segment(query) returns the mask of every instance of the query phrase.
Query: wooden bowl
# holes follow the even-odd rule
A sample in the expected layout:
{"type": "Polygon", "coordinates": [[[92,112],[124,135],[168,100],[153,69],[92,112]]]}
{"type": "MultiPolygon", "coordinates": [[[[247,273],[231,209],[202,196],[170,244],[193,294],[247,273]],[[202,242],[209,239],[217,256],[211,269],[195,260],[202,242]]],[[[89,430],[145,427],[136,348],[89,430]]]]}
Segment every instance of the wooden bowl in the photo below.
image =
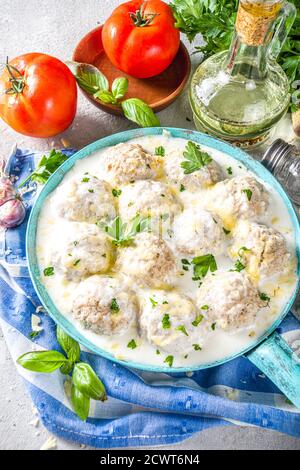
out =
{"type": "MultiPolygon", "coordinates": [[[[116,77],[124,76],[129,79],[129,87],[125,98],[139,98],[145,101],[155,112],[160,111],[170,105],[182,92],[190,74],[191,64],[189,54],[183,43],[181,41],[178,52],[172,64],[162,73],[154,77],[144,79],[140,79],[130,76],[116,68],[109,60],[103,49],[102,42],[102,27],[101,25],[84,36],[76,47],[73,54],[73,61],[90,64],[98,68],[108,78],[110,85],[116,77]]],[[[82,91],[93,104],[107,112],[118,115],[123,113],[120,108],[110,104],[103,103],[93,97],[82,90],[82,91]]]]}

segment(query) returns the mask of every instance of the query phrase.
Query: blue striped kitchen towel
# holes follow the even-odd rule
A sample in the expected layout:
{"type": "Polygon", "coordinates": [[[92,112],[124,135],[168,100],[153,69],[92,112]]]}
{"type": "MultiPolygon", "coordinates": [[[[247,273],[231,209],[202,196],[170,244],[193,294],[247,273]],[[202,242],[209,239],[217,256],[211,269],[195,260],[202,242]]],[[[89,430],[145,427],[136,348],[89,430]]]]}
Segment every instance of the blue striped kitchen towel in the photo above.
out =
{"type": "MultiPolygon", "coordinates": [[[[202,430],[217,426],[234,425],[253,425],[275,430],[300,437],[300,410],[294,407],[269,379],[243,356],[223,365],[191,374],[162,374],[136,371],[111,362],[94,354],[84,351],[83,358],[92,365],[105,384],[109,399],[104,403],[94,401],[87,422],[80,421],[72,411],[66,392],[66,378],[58,371],[50,375],[32,373],[18,367],[43,423],[49,431],[63,438],[99,448],[162,445],[172,444],[185,439],[202,430]]],[[[27,218],[20,227],[2,233],[0,245],[0,321],[10,351],[14,360],[20,355],[35,348],[59,349],[55,334],[55,325],[51,318],[39,310],[40,303],[27,272],[25,246],[25,234],[28,217],[35,195],[33,191],[27,195],[27,218]],[[38,314],[43,330],[33,341],[29,336],[32,328],[32,314],[38,314]]],[[[30,172],[40,155],[27,151],[16,149],[9,161],[8,169],[12,175],[21,180],[30,172]]],[[[300,324],[290,313],[281,325],[280,332],[286,339],[300,337],[300,324]]],[[[71,156],[72,151],[65,150],[71,156]]]]}

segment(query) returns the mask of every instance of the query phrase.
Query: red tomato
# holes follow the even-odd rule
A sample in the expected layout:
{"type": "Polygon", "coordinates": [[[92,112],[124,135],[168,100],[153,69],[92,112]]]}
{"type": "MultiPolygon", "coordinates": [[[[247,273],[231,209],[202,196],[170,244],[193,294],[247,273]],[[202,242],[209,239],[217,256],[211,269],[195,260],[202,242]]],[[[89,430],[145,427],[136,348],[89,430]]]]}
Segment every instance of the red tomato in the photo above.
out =
{"type": "Polygon", "coordinates": [[[177,53],[180,42],[180,33],[174,26],[174,17],[171,8],[165,3],[160,0],[134,0],[123,4],[116,8],[105,23],[102,32],[102,40],[104,49],[109,59],[116,67],[132,76],[139,78],[145,78],[157,75],[164,71],[173,61],[177,53]]]}
{"type": "Polygon", "coordinates": [[[70,126],[75,116],[77,103],[77,93],[76,80],[66,65],[59,60],[46,54],[36,53],[29,53],[13,59],[6,67],[0,78],[0,117],[17,132],[33,137],[48,137],[53,136],[63,131],[70,126]]]}

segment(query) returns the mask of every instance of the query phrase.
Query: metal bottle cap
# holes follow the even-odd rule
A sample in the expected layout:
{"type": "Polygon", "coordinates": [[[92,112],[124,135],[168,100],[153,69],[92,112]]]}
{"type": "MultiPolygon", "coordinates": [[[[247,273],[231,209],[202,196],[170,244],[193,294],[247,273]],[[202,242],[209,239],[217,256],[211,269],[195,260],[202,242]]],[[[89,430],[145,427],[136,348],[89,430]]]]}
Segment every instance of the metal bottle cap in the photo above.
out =
{"type": "Polygon", "coordinates": [[[262,157],[261,162],[269,171],[273,173],[276,167],[283,157],[286,157],[292,151],[294,147],[281,139],[276,139],[266,151],[262,157]]]}

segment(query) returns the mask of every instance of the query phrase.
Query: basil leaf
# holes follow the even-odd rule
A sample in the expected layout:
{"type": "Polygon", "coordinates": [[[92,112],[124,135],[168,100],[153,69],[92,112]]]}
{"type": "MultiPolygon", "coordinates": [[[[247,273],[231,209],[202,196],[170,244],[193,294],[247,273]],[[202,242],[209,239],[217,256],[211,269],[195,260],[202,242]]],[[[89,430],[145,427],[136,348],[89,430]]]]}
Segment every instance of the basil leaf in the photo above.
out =
{"type": "Polygon", "coordinates": [[[22,355],[17,359],[17,363],[26,369],[32,371],[37,372],[50,373],[56,370],[65,364],[69,362],[65,356],[59,352],[54,350],[48,351],[39,351],[29,352],[22,355]]]}
{"type": "Polygon", "coordinates": [[[69,361],[65,363],[60,367],[60,372],[65,375],[67,375],[72,371],[74,364],[73,362],[69,361]]]}
{"type": "Polygon", "coordinates": [[[67,355],[68,359],[73,363],[79,361],[80,357],[80,352],[81,352],[79,344],[64,331],[61,327],[57,325],[57,328],[56,333],[58,342],[67,355]]]}
{"type": "Polygon", "coordinates": [[[97,68],[92,65],[83,63],[71,62],[67,62],[68,66],[74,75],[79,86],[85,91],[90,94],[94,94],[100,90],[109,90],[109,83],[107,79],[104,74],[100,72],[97,68]]]}
{"type": "Polygon", "coordinates": [[[125,77],[119,77],[114,80],[112,84],[112,93],[116,101],[124,97],[128,89],[128,79],[125,77]]]}
{"type": "Polygon", "coordinates": [[[90,408],[90,397],[84,394],[72,383],[71,392],[71,400],[72,406],[74,411],[77,415],[82,421],[86,421],[88,417],[89,412],[90,408]]]}
{"type": "Polygon", "coordinates": [[[109,104],[116,104],[116,100],[111,92],[106,90],[100,90],[95,93],[94,92],[94,97],[98,99],[104,103],[109,104]]]}
{"type": "Polygon", "coordinates": [[[86,363],[81,362],[76,364],[75,364],[72,378],[75,387],[82,393],[94,399],[103,401],[107,399],[105,387],[99,378],[93,370],[90,365],[86,363]]]}
{"type": "Polygon", "coordinates": [[[132,98],[126,100],[121,103],[124,114],[126,118],[136,123],[142,127],[160,127],[160,122],[158,118],[150,107],[143,101],[137,98],[132,98]]]}

